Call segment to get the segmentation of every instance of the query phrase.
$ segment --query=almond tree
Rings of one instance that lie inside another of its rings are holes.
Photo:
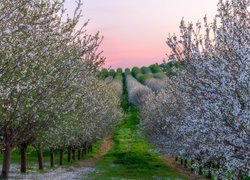
[[[176,75],[171,78],[173,83],[157,96],[151,97],[151,103],[147,100],[142,110],[145,117],[144,128],[153,134],[150,138],[155,142],[162,151],[172,155],[190,159],[196,159],[200,161],[200,167],[205,164],[211,169],[212,165],[216,167],[218,178],[222,178],[223,170],[226,177],[230,171],[231,176],[237,176],[237,178],[241,178],[243,174],[249,175],[250,150],[249,147],[250,130],[249,126],[250,110],[250,89],[249,85],[250,79],[249,69],[250,61],[250,46],[249,1],[245,0],[234,0],[230,1],[220,1],[218,5],[218,12],[214,22],[209,24],[206,17],[204,19],[204,29],[205,35],[202,35],[202,24],[198,22],[195,27],[191,22],[187,26],[183,19],[180,26],[181,34],[179,39],[175,36],[170,37],[167,42],[172,51],[171,58],[182,62],[182,68]],[[152,114],[155,111],[161,115]]]
[[[151,90],[147,87],[143,85],[135,79],[132,75],[128,74],[127,76],[126,74],[126,80],[128,92],[128,97],[130,102],[136,106],[139,106],[143,104],[144,102],[145,96],[150,93],[151,93]]]
[[[64,14],[63,1],[57,0],[52,2],[48,0],[36,1],[19,0],[17,1],[0,1],[0,28],[1,32],[0,50],[1,56],[0,77],[1,81],[0,90],[1,95],[0,124],[1,140],[3,145],[4,155],[2,177],[7,177],[9,172],[11,152],[16,146],[21,146],[22,156],[21,170],[25,173],[25,150],[28,144],[32,142],[35,137],[35,129],[45,129],[49,126],[57,123],[55,116],[60,118],[66,113],[71,112],[74,107],[74,100],[67,102],[67,106],[59,99],[66,98],[72,91],[75,95],[77,90],[74,83],[81,83],[79,78],[82,71],[93,73],[104,60],[98,52],[97,54],[97,49],[101,40],[98,35],[93,36],[86,34],[85,30],[86,24],[79,30],[75,30],[75,27],[78,22],[81,15],[79,9],[81,3],[79,0],[74,16],[71,18],[67,17],[66,21],[62,21]],[[70,107],[68,111],[64,112],[62,110],[66,107]]]

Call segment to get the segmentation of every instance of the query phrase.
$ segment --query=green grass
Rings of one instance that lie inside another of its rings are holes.
[[[184,176],[180,175],[175,171],[165,165],[162,159],[159,154],[153,152],[152,148],[141,135],[138,126],[139,122],[138,111],[134,108],[129,112],[128,112],[124,118],[124,120],[116,129],[114,136],[114,142],[113,149],[101,160],[97,164],[97,171],[91,174],[89,178],[98,179],[122,179],[120,178],[129,179],[150,179],[154,178],[169,179],[186,179]]]

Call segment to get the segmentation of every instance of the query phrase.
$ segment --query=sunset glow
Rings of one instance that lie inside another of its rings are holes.
[[[211,21],[216,11],[216,7],[218,0],[191,0],[187,1],[181,0],[129,0],[124,1],[110,0],[83,0],[83,13],[82,24],[88,19],[91,19],[87,30],[91,33],[100,32],[104,37],[100,50],[104,51],[103,55],[107,58],[106,60],[105,67],[110,67],[114,68],[121,67],[146,66],[156,62],[161,63],[166,56],[168,50],[165,42],[169,33],[174,33],[178,34],[178,30],[180,21],[183,17],[187,21],[195,22],[202,19],[206,13]],[[75,1],[67,0],[65,6],[68,10],[69,14],[74,9],[75,5]]]

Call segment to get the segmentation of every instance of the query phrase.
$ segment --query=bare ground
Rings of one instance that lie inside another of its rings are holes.
[[[198,175],[194,174],[191,170],[184,167],[183,166],[183,165],[176,163],[174,158],[170,157],[165,157],[164,160],[165,163],[170,167],[174,169],[179,173],[185,175],[187,177],[188,177],[189,180],[205,180],[207,179],[203,177]]]
[[[61,167],[55,170],[49,172],[43,173],[22,174],[20,174],[19,169],[19,165],[15,164],[12,164],[12,170],[10,173],[9,179],[8,180],[55,180],[78,180],[83,179],[90,173],[95,171],[95,166],[97,161],[101,159],[112,147],[112,136],[110,135],[105,138],[104,139],[100,147],[100,152],[94,157],[90,159],[84,160],[79,161],[77,165],[76,166],[68,167],[67,168]]]
[[[94,168],[96,164],[96,162],[102,158],[108,151],[112,149],[113,141],[112,136],[110,135],[108,135],[103,141],[100,147],[100,153],[98,154],[94,157],[90,159],[80,161],[78,164],[79,164],[79,167],[92,167]]]

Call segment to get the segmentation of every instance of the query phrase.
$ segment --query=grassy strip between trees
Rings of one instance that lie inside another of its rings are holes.
[[[121,105],[125,112],[124,119],[117,127],[114,133],[114,142],[113,149],[104,156],[104,158],[97,163],[97,171],[89,175],[89,178],[98,179],[119,179],[123,178],[128,179],[152,179],[157,178],[180,179],[187,179],[187,178],[179,174],[174,170],[166,166],[163,161],[159,154],[153,152],[152,148],[141,135],[138,127],[139,123],[139,119],[138,110],[132,106],[128,103],[127,92],[125,88],[124,89],[123,96]],[[124,80],[124,86],[126,83]]]

